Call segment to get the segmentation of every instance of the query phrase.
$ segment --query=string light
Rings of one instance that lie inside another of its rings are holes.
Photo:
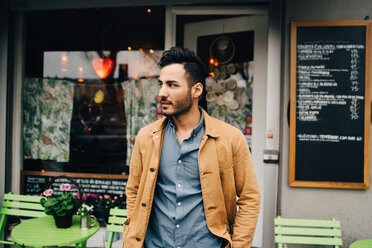
[[[149,49],[150,54],[151,53],[154,53],[154,50],[153,49]]]
[[[130,46],[128,46],[128,51],[132,51],[132,47]]]
[[[151,9],[149,7],[147,10],[147,13],[151,13]]]
[[[66,52],[63,52],[61,56],[61,71],[65,72],[68,71],[67,68],[68,58],[66,54]]]
[[[78,69],[79,71],[79,78],[76,80],[79,82],[84,82],[84,79],[82,78],[83,74],[83,67],[81,66],[80,65]]]

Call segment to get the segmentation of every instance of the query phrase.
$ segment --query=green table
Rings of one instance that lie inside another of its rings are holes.
[[[55,224],[53,216],[49,216],[34,218],[26,221],[18,225],[12,230],[11,235],[13,241],[19,245],[36,247],[51,246],[66,246],[76,244],[76,247],[86,247],[86,240],[94,234],[99,230],[99,226],[98,221],[94,226],[87,230],[80,230],[80,216],[73,216],[73,222],[71,227],[67,228],[57,228]]]
[[[371,248],[372,246],[372,239],[363,239],[365,240],[360,240],[353,242],[350,246],[350,248]]]

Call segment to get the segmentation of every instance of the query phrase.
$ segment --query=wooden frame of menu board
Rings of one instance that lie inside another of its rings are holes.
[[[85,193],[102,194],[124,194],[127,178],[128,180],[128,175],[112,174],[83,173],[63,172],[26,171],[21,171],[21,194],[39,194],[44,191],[46,186],[51,178],[62,175],[70,177],[76,180],[80,187]],[[31,188],[26,189],[27,183]],[[25,181],[28,179],[32,179],[27,182]],[[119,192],[121,193],[115,193],[115,191]]]
[[[342,188],[367,189],[370,185],[370,141],[371,105],[370,101],[371,61],[371,21],[339,21],[291,22],[290,91],[290,125],[289,186],[296,187]]]

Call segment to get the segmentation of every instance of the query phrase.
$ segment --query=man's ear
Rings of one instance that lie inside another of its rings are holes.
[[[199,82],[192,86],[192,96],[193,98],[197,98],[201,96],[203,91],[203,85]]]

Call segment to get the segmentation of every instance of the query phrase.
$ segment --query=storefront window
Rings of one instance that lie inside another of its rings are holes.
[[[158,118],[156,96],[158,89],[157,77],[159,73],[158,62],[162,53],[164,41],[165,7],[131,7],[127,8],[28,12],[26,20],[26,57],[23,102],[24,161],[23,166],[24,171],[42,171],[117,174],[127,174],[130,155],[135,136],[139,129]]]

